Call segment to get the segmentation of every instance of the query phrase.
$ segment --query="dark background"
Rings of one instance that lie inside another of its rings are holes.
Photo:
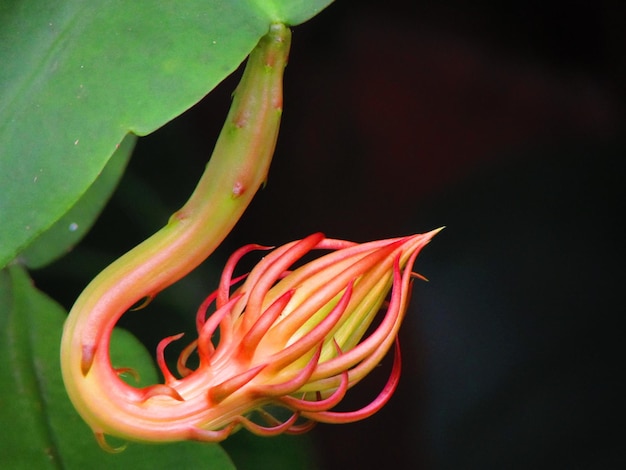
[[[622,410],[624,395],[621,387],[623,336],[617,322],[623,311],[624,100],[626,3],[618,1],[548,1],[500,2],[420,1],[339,1],[313,20],[294,29],[292,53],[286,76],[283,127],[268,182],[222,249],[184,284],[164,294],[146,332],[146,317],[129,313],[122,324],[139,334],[151,351],[160,338],[173,334],[172,322],[192,324],[195,308],[214,285],[218,267],[233,248],[252,242],[276,245],[320,230],[332,237],[363,241],[446,227],[418,258],[416,269],[431,280],[415,284],[412,305],[401,334],[404,368],[400,386],[390,403],[374,417],[360,423],[341,426],[319,425],[312,433],[320,469],[377,468],[475,469],[529,468],[608,469],[626,466]],[[82,245],[55,266],[35,274],[38,284],[69,307],[87,280],[116,257],[161,227],[192,191],[215,141],[239,75],[234,75],[191,111],[139,142],[128,171],[102,217]],[[389,370],[388,358],[374,377],[350,391],[347,406],[360,407],[377,394]]]

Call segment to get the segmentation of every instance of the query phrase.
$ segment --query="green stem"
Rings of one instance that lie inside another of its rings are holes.
[[[65,324],[61,354],[64,380],[72,401],[83,416],[94,412],[82,395],[89,392],[89,386],[83,383],[94,365],[108,362],[108,341],[111,330],[121,315],[141,299],[154,297],[157,293],[186,275],[210,255],[232,229],[266,178],[276,142],[282,110],[282,79],[290,44],[290,30],[282,24],[274,24],[252,52],[234,97],[232,105],[209,162],[195,190],[186,204],[172,216],[166,226],[105,269],[90,283],[75,303]]]

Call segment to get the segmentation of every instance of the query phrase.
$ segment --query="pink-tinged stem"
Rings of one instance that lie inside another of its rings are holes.
[[[269,32],[252,52],[233,100],[232,106],[206,169],[188,202],[172,216],[165,227],[112,264],[93,280],[77,300],[65,324],[61,350],[61,365],[66,388],[75,407],[96,433],[109,433],[122,437],[143,440],[175,440],[190,437],[197,439],[219,438],[224,432],[213,433],[195,428],[198,411],[205,404],[186,396],[184,406],[168,409],[168,423],[163,420],[169,399],[151,398],[152,406],[143,408],[127,404],[145,398],[143,392],[122,382],[111,367],[108,350],[111,331],[122,314],[143,298],[150,298],[188,273],[210,255],[230,231],[265,180],[275,147],[282,110],[282,79],[290,44],[290,30],[283,25],[273,23]]]

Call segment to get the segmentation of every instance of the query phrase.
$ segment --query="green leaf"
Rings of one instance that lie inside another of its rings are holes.
[[[130,132],[142,135],[152,132],[196,103],[239,65],[273,21],[282,20],[293,24],[304,21],[329,4],[332,0],[276,0],[272,1],[228,0],[180,0],[171,2],[146,0],[47,0],[3,0],[0,4],[0,198],[0,268],[5,265],[71,208],[94,182],[125,135]]]
[[[20,261],[31,269],[41,268],[63,255],[79,242],[95,221],[117,185],[125,169],[135,144],[136,137],[129,133],[108,162],[100,175],[87,191],[72,208],[48,229],[35,239],[19,256]]]
[[[294,26],[302,23],[308,20],[318,14],[334,0],[255,0],[261,10],[265,12],[267,16],[275,21]]]
[[[65,313],[61,307],[36,289],[25,271],[19,265],[0,272],[0,356],[5,363],[0,369],[0,454],[3,468],[32,470],[65,468],[70,470],[88,468],[92,470],[118,468],[131,468],[135,470],[169,470],[173,468],[210,468],[214,470],[230,470],[234,468],[229,458],[218,445],[190,442],[155,446],[131,443],[126,450],[118,454],[109,454],[100,449],[88,427],[76,413],[65,392],[61,376],[59,361],[59,347]],[[129,333],[117,330],[112,341],[112,360],[115,366],[130,365],[138,371],[144,383],[154,383],[157,377],[152,359],[140,343]]]
[[[288,469],[309,470],[316,470],[322,468],[317,458],[314,446],[311,437],[306,435],[281,435],[273,437],[262,437],[244,431],[236,433],[227,439],[222,445],[238,468],[245,470],[249,469],[260,470]]]

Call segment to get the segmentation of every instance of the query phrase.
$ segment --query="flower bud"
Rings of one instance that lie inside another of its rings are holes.
[[[269,251],[247,275],[233,278],[236,266],[243,256],[255,250],[269,250],[257,245],[248,245],[236,251],[227,262],[218,287],[199,308],[196,320],[198,337],[180,355],[176,375],[168,369],[164,356],[166,346],[183,335],[164,338],[157,350],[157,361],[166,383],[140,389],[123,382],[108,361],[97,361],[80,380],[84,381],[81,412],[98,436],[109,434],[133,440],[170,441],[187,439],[219,441],[242,427],[261,435],[304,432],[316,422],[343,423],[360,420],[379,410],[394,393],[400,374],[400,358],[397,334],[408,305],[413,265],[419,252],[438,231],[360,244],[332,239],[316,234]],[[378,365],[395,342],[395,357],[390,377],[380,393],[369,405],[352,412],[332,411],[348,391]],[[299,266],[303,258],[324,250],[322,255]],[[290,411],[287,417],[272,414],[278,407]],[[188,359],[195,354],[198,360],[195,368],[188,366]],[[111,331],[100,331],[102,337],[108,338]],[[214,345],[213,338],[218,330],[219,338]]]

